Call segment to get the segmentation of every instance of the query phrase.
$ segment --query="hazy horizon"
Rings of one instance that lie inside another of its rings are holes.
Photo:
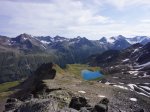
[[[74,0],[59,0],[5,0],[1,0],[0,3],[0,35],[6,35],[4,36],[14,37],[25,32],[32,35],[37,36],[50,36],[54,37],[54,36],[58,35],[69,38],[73,38],[78,36],[85,37],[92,40],[100,39],[102,37],[110,37],[114,36],[121,35],[128,37],[141,36],[150,36],[149,28],[150,30],[150,12],[149,14],[150,6],[150,1],[148,0],[104,0]]]

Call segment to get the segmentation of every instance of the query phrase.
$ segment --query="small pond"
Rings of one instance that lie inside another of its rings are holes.
[[[82,70],[81,73],[82,78],[85,80],[90,80],[102,77],[104,75],[98,71],[94,71],[86,70]]]

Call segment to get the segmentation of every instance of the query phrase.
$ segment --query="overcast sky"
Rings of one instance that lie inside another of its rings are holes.
[[[13,36],[23,33],[27,33],[33,35],[44,35],[42,36],[48,35],[52,36],[59,35],[71,38],[78,36],[78,35],[86,37],[90,39],[98,39],[104,36],[115,36],[121,34],[125,36],[144,35],[150,35],[150,0],[0,0],[0,35]]]

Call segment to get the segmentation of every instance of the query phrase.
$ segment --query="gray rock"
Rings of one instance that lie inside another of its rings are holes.
[[[104,104],[97,104],[96,106],[95,104],[94,111],[95,112],[108,112],[108,107]]]
[[[84,107],[80,109],[80,112],[91,112],[85,107]]]
[[[75,108],[73,109],[79,110],[83,107],[88,107],[89,106],[87,100],[83,97],[73,97],[71,101],[69,107],[71,108]]]
[[[59,112],[80,112],[76,110],[71,108],[65,108],[58,111]]]
[[[108,105],[109,101],[107,98],[102,99],[99,103],[99,104],[103,104]]]
[[[5,106],[5,112],[8,112],[6,111],[11,112],[9,111],[16,110],[18,107],[19,109],[19,106],[23,103],[19,102],[20,103],[16,102],[18,103],[7,103]]]
[[[51,99],[33,99],[35,100],[28,101],[19,106],[15,111],[16,112],[56,112],[58,109],[58,103]]]
[[[5,106],[5,111],[9,111],[15,109],[16,108],[16,104],[14,103],[7,103]]]
[[[7,103],[17,102],[18,100],[15,98],[8,98],[6,102]]]
[[[140,110],[133,111],[136,112],[144,112],[144,109],[138,109]]]
[[[93,112],[108,112],[108,106],[109,100],[106,98],[102,99],[97,105],[96,104],[93,110]]]

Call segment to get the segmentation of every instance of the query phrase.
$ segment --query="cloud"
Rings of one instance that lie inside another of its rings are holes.
[[[148,24],[150,24],[150,19],[144,19],[140,21],[140,22]]]
[[[72,0],[58,0],[1,0],[0,3],[0,34],[12,36],[15,36],[21,33],[28,33],[34,35],[52,35],[50,36],[60,35],[68,37],[74,37],[79,35],[88,37],[91,39],[97,39],[101,36],[110,36],[122,34],[127,35],[140,34],[149,34],[147,30],[150,28],[144,21],[146,22],[146,18],[150,18],[149,17],[148,13],[145,17],[144,13],[138,16],[137,21],[129,16],[135,17],[129,13],[126,13],[127,17],[123,20],[122,13],[119,9],[124,10],[128,7],[131,7],[135,5],[138,6],[142,4],[147,5],[149,4],[148,0],[131,0],[133,1],[125,0],[105,0],[107,1],[101,0]],[[114,13],[114,7],[117,9]],[[108,9],[109,13],[105,10]],[[143,26],[145,29],[144,31]],[[112,7],[109,6],[114,6]]]
[[[3,1],[7,2],[5,1],[12,2],[18,2],[31,3],[44,3],[53,2],[55,0],[0,0]]]
[[[150,8],[150,1],[148,0],[105,0],[104,2],[113,6],[120,10],[122,10],[126,8],[132,7],[136,7],[144,5],[145,6],[149,6]]]
[[[8,21],[3,23],[4,26],[5,24],[7,28],[2,28],[3,31],[8,30],[6,31],[10,32],[15,35],[16,34],[24,32],[31,33],[35,35],[39,35],[50,34],[56,35],[64,32],[65,29],[67,33],[67,31],[68,27],[73,26],[91,25],[105,23],[109,22],[109,18],[99,15],[95,15],[94,11],[84,8],[82,3],[80,1],[76,1],[64,0],[64,2],[51,2],[47,4],[42,4],[34,3],[30,4],[25,2],[8,2],[10,1],[5,2],[1,2],[0,8],[1,7],[0,15],[6,16]]]

